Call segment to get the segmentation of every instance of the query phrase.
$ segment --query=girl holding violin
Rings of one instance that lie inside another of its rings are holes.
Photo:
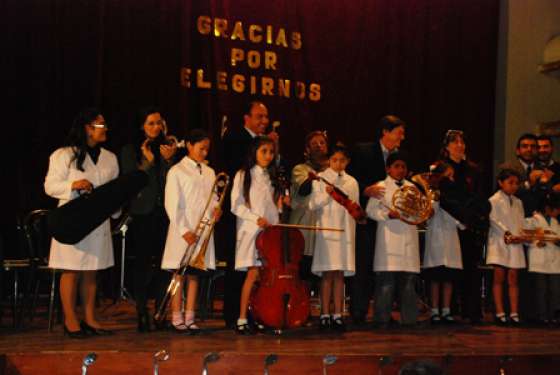
[[[309,201],[309,208],[315,212],[318,226],[344,228],[344,232],[320,231],[316,233],[315,246],[311,271],[321,277],[321,306],[320,329],[326,329],[331,328],[338,331],[343,331],[345,327],[342,317],[342,310],[344,294],[344,276],[354,276],[355,268],[355,230],[356,222],[347,209],[334,196],[336,190],[345,194],[350,201],[357,202],[359,198],[359,189],[357,181],[344,171],[350,160],[349,153],[346,147],[338,142],[329,153],[329,168],[318,174],[319,180],[313,181],[311,197]],[[331,297],[334,303],[334,313],[329,315]]]
[[[279,222],[279,208],[282,203],[289,204],[289,197],[282,196],[274,187],[273,182],[275,174],[275,167],[271,164],[275,157],[275,145],[273,140],[267,137],[257,136],[253,140],[249,149],[245,165],[235,174],[231,196],[231,211],[236,217],[237,224],[235,266],[236,271],[246,271],[247,273],[242,289],[240,300],[240,314],[236,326],[236,332],[240,334],[252,334],[254,329],[248,324],[247,315],[248,305],[252,289],[258,278],[261,263],[258,256],[255,241],[258,234],[262,229]]]

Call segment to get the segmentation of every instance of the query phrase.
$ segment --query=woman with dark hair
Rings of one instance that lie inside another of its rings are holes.
[[[328,139],[325,131],[312,131],[306,137],[304,154],[305,162],[297,165],[292,169],[291,176],[291,184],[292,210],[290,214],[290,224],[314,225],[316,220],[316,214],[313,210],[309,210],[308,205],[312,188],[312,180],[309,176],[310,172],[317,174],[328,168],[328,159],[327,155],[328,149]],[[313,231],[302,231],[305,242],[304,252],[301,264],[301,268],[302,278],[307,279],[311,277],[311,265],[316,233]]]
[[[64,331],[70,338],[82,338],[90,334],[106,335],[113,332],[102,329],[95,316],[96,270],[110,268],[114,263],[109,218],[78,243],[71,245],[61,243],[53,238],[50,252],[49,267],[63,270],[60,281],[60,292],[64,315]],[[119,172],[117,159],[114,154],[100,146],[106,139],[107,127],[104,117],[98,109],[86,109],[76,117],[64,147],[58,149],[50,156],[49,167],[44,185],[46,194],[59,200],[60,206],[81,195],[90,193],[93,189],[116,178]],[[84,310],[84,320],[80,322],[75,311],[77,289],[79,280],[81,280],[80,295]]]
[[[157,280],[157,286],[163,292],[165,281],[163,275],[154,278],[153,264],[152,257],[157,257],[155,263],[159,264],[162,254],[169,222],[164,209],[164,191],[167,172],[175,162],[176,143],[167,141],[165,123],[159,110],[155,107],[146,107],[140,111],[136,123],[138,127],[135,142],[124,146],[121,152],[120,158],[122,173],[128,173],[135,170],[143,170],[148,174],[149,183],[129,204],[129,213],[132,219],[130,226],[130,235],[133,251],[136,257],[133,270],[134,278],[134,293],[136,301],[138,324],[137,328],[140,333],[151,330],[150,315],[147,310],[148,291],[153,279]],[[156,306],[158,302],[156,297]]]
[[[481,172],[478,166],[466,158],[466,146],[463,132],[459,130],[448,130],[444,138],[440,156],[442,160],[450,165],[454,171],[454,180],[445,179],[440,182],[440,207],[464,225],[466,229],[459,232],[459,237],[463,261],[462,300],[462,315],[475,324],[480,322],[482,317],[480,294],[481,277],[478,266],[482,259],[482,249],[485,241],[489,223],[488,219],[491,207],[487,199],[483,198],[481,182]]]

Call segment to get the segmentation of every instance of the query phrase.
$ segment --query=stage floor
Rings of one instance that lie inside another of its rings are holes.
[[[265,355],[278,354],[278,363],[269,369],[271,373],[321,373],[323,356],[332,353],[339,360],[329,368],[329,373],[347,373],[354,370],[370,368],[387,373],[398,373],[398,369],[404,362],[428,357],[443,367],[448,367],[448,373],[487,373],[497,374],[500,368],[508,368],[507,374],[538,372],[560,374],[560,329],[527,327],[515,328],[497,327],[489,323],[473,327],[461,324],[433,327],[425,324],[413,329],[394,328],[381,330],[367,325],[359,327],[349,326],[348,332],[341,334],[321,332],[316,327],[316,322],[311,326],[285,332],[281,335],[263,334],[247,337],[238,335],[223,326],[222,321],[216,319],[199,322],[204,332],[196,336],[181,335],[170,331],[160,331],[140,334],[136,332],[132,307],[126,303],[107,307],[101,314],[107,327],[117,332],[112,337],[96,337],[80,340],[63,337],[61,324],[56,326],[53,332],[47,332],[45,320],[35,320],[31,326],[19,331],[4,327],[0,329],[0,352],[8,373],[18,374],[35,373],[77,373],[85,353],[96,352],[99,360],[91,367],[90,374],[103,373],[151,373],[152,354],[165,348],[170,354],[170,359],[161,365],[161,373],[198,373],[202,368],[202,359],[208,352],[218,352],[222,358],[209,366],[211,373],[262,373]]]

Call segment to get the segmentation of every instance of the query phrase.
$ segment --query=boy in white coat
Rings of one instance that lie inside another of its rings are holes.
[[[525,257],[523,249],[521,236],[524,222],[524,209],[521,200],[514,196],[518,189],[520,180],[519,174],[513,169],[505,168],[499,172],[497,179],[500,188],[489,200],[492,207],[490,215],[490,227],[488,239],[486,264],[494,265],[493,294],[495,305],[495,322],[501,326],[508,323],[504,308],[503,297],[503,284],[507,277],[510,308],[509,322],[513,324],[519,324],[518,305],[519,294],[518,281],[518,270],[526,267]]]
[[[528,251],[529,271],[534,275],[537,316],[539,323],[546,325],[550,324],[559,325],[560,313],[560,247],[558,242],[554,242],[534,241],[530,246]],[[560,226],[556,218],[560,213],[560,196],[556,193],[551,193],[545,200],[545,206],[542,212],[537,212],[531,217],[525,219],[527,229],[532,229],[544,234],[548,231],[555,234],[548,235],[556,237],[560,234]]]
[[[387,207],[392,207],[392,197],[396,190],[403,186],[414,186],[404,179],[408,172],[406,162],[402,153],[395,153],[388,156],[386,163],[387,178],[377,184],[385,189],[384,196],[380,199],[370,198],[367,205],[366,211],[369,217],[378,222],[376,236],[374,270],[376,279],[375,294],[375,306],[374,323],[382,327],[387,325],[391,318],[391,310],[395,292],[398,284],[400,300],[401,324],[406,325],[416,325],[417,314],[415,284],[417,275],[420,270],[418,235],[416,227],[399,220],[400,216],[398,212]]]

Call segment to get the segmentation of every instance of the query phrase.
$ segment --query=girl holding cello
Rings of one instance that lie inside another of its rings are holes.
[[[273,140],[267,137],[258,136],[253,139],[244,167],[235,174],[231,196],[231,211],[236,217],[236,244],[235,267],[236,271],[247,271],[240,298],[240,315],[236,325],[236,332],[240,334],[252,334],[254,329],[248,324],[247,315],[248,305],[252,289],[258,277],[261,263],[258,257],[255,241],[258,234],[262,229],[279,222],[279,208],[282,203],[289,204],[289,197],[284,197],[273,187],[273,180],[276,172],[273,164],[271,164],[275,157],[275,145]]]
[[[321,276],[321,306],[320,329],[332,328],[337,331],[344,331],[345,327],[342,317],[342,308],[344,296],[344,276],[354,276],[355,268],[355,232],[356,222],[344,206],[334,200],[331,195],[335,188],[322,180],[313,181],[309,209],[316,211],[317,225],[321,227],[334,227],[345,228],[344,232],[323,231],[316,234],[315,246],[311,271],[315,274]],[[359,189],[357,181],[344,171],[350,160],[349,153],[344,144],[338,143],[329,151],[329,168],[317,175],[329,182],[345,193],[352,201],[357,202],[359,198]],[[334,303],[334,314],[329,315],[331,296]]]

